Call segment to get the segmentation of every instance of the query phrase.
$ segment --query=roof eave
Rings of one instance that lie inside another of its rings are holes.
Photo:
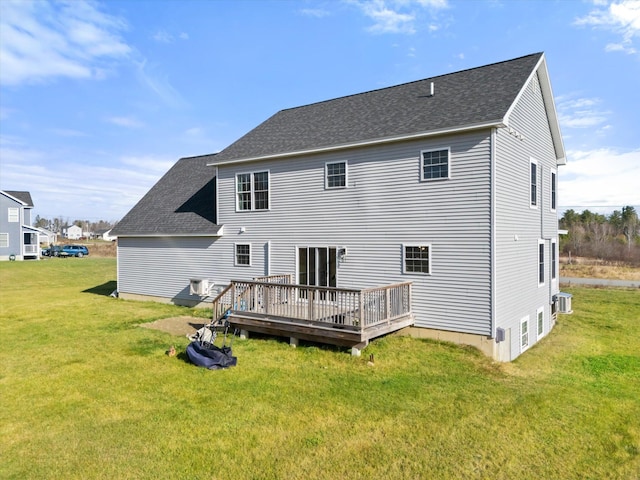
[[[526,81],[505,115],[504,122],[508,126],[510,116],[521,97],[535,74],[539,72],[541,90],[550,128],[556,159],[557,166],[566,165],[566,154],[560,128],[552,90],[545,57],[544,52],[535,67]]]
[[[223,236],[224,225],[220,225],[216,231],[214,232],[187,233],[165,232],[139,233],[132,233],[120,234],[116,232],[114,235],[112,232],[112,236],[121,237],[143,237],[147,238],[156,237],[219,237]]]
[[[502,119],[495,120],[451,128],[451,127],[412,134],[380,138],[375,139],[323,147],[251,157],[245,157],[208,163],[207,166],[218,166],[266,160],[278,159],[336,151],[369,146],[419,139],[427,137],[451,134],[474,130],[485,129],[505,126]]]

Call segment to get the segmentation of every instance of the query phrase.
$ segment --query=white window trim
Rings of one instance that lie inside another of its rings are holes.
[[[241,242],[237,242],[239,243],[234,243],[234,266],[241,267],[248,267],[252,266],[252,247],[251,243]],[[248,264],[244,264],[238,263],[238,256],[237,247],[240,246],[248,246],[249,248],[249,262]]]
[[[558,194],[558,174],[557,169],[551,167],[550,172],[551,172],[550,177],[550,182],[549,203],[549,207],[551,212],[557,212]],[[554,190],[555,192],[555,200],[556,208],[553,207],[554,201]],[[555,175],[555,182],[553,180]],[[556,185],[554,189],[554,184]]]
[[[529,205],[531,209],[538,209],[540,201],[540,184],[539,165],[537,160],[533,158],[530,158],[529,168],[528,183],[529,187],[528,190],[528,199]],[[536,165],[536,185],[535,206],[531,201],[532,194],[531,171],[534,164]]]
[[[6,238],[6,245],[3,245],[3,243],[0,239],[0,248],[8,248],[10,247],[9,238],[10,238],[9,233],[0,233],[0,238]]]
[[[234,185],[235,203],[236,213],[249,212],[269,211],[271,208],[272,195],[271,194],[271,179],[270,170],[266,169],[264,170],[260,170],[237,172],[234,177]],[[264,209],[255,209],[254,175],[257,173],[267,173],[268,183],[268,208]],[[247,175],[251,175],[251,209],[240,209],[239,206],[237,177],[240,175]]]
[[[550,277],[552,282],[556,282],[558,280],[559,264],[559,256],[557,246],[557,239],[552,239],[551,242],[550,260],[549,261],[551,269],[550,272]]]
[[[345,160],[340,160],[334,161],[325,162],[325,189],[329,190],[333,190],[344,189],[348,187],[348,162]],[[330,165],[338,164],[340,163],[344,163],[345,169],[345,186],[329,186],[328,167]]]
[[[544,307],[541,307],[537,309],[536,314],[536,332],[538,341],[542,336],[543,338],[545,330],[544,324],[545,322],[544,315]],[[539,325],[538,323],[539,315],[542,314],[542,331],[539,330]]]
[[[402,244],[402,273],[404,274],[411,275],[430,276],[433,274],[432,254],[432,243],[408,243],[406,244]],[[417,272],[407,271],[406,266],[406,247],[428,247],[428,258],[429,272]]]
[[[538,286],[541,287],[545,285],[546,273],[546,256],[544,247],[545,243],[544,239],[538,239],[538,245],[536,255],[536,259],[537,259],[536,263],[537,267],[536,271]],[[540,282],[540,245],[544,246],[543,247],[542,256],[543,263],[542,267],[542,271],[543,277],[542,282]]]
[[[520,320],[519,339],[520,352],[522,353],[528,349],[530,345],[530,332],[529,323],[530,317],[526,316]],[[523,335],[523,325],[526,325],[526,345],[523,345],[522,341]]]
[[[451,179],[452,175],[452,166],[451,147],[442,147],[440,148],[425,149],[420,151],[419,163],[420,169],[420,182],[427,182],[442,181]],[[443,150],[447,151],[447,177],[429,178],[424,178],[424,153],[440,151],[444,151]]]
[[[8,210],[8,222],[11,223],[19,223],[20,221],[20,209],[16,207],[9,207]]]

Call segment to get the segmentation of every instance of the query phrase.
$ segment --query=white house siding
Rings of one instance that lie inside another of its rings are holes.
[[[194,278],[210,278],[216,273],[216,256],[214,252],[214,237],[119,237],[118,242],[118,293],[124,296],[131,295],[161,297],[178,304],[188,304],[200,299],[189,294],[189,279]]]
[[[348,250],[346,261],[338,266],[337,283],[339,287],[363,288],[410,280],[413,284],[413,305],[417,326],[486,335],[491,333],[490,271],[490,131],[479,132],[292,158],[224,166],[218,168],[218,222],[224,225],[224,236],[215,244],[222,257],[216,266],[215,279],[221,282],[231,279],[248,278],[266,273],[265,258],[266,244],[270,242],[270,274],[296,273],[296,246],[345,246]],[[235,212],[235,173],[270,170],[270,211]],[[451,148],[451,180],[420,182],[420,153],[422,149]],[[432,245],[432,275],[402,274],[402,243]],[[325,162],[341,160],[348,161],[348,189],[325,190]],[[233,267],[234,242],[252,244],[252,267]]]
[[[558,291],[558,279],[550,285],[550,241],[545,239],[545,286],[538,287],[538,239],[557,238],[557,214],[550,211],[550,170],[556,167],[556,160],[538,79],[535,75],[510,116],[510,126],[525,138],[519,138],[504,128],[497,130],[496,159],[496,326],[511,330],[511,360],[520,354],[520,320],[529,315],[529,345],[536,343],[536,310],[544,306],[545,334],[551,329],[550,297]],[[538,178],[542,170],[541,193],[538,194],[538,209],[530,208],[530,158],[538,160]]]

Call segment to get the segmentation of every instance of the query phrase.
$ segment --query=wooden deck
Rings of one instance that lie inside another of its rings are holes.
[[[401,329],[414,323],[411,307],[411,282],[360,290],[298,285],[290,283],[291,279],[287,274],[244,281],[234,280],[213,302],[214,321],[226,315],[231,325],[245,332],[256,332],[270,335],[290,337],[292,344],[297,344],[298,339],[353,348],[356,354],[372,339]]]

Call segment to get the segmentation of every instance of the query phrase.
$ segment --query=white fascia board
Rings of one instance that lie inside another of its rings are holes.
[[[214,166],[227,165],[271,159],[276,159],[313,154],[383,144],[411,140],[474,130],[505,126],[501,118],[493,121],[459,127],[428,131],[414,134],[389,137],[331,146],[312,149],[295,151],[270,155],[251,157],[247,157],[225,161],[208,163],[207,166]]]
[[[4,191],[0,191],[1,193],[10,199],[20,204],[21,205],[19,206],[28,207],[28,204],[25,202],[11,195]]]
[[[224,225],[220,225],[218,229],[215,233],[195,233],[191,234],[177,233],[161,233],[163,232],[144,234],[124,234],[116,235],[116,237],[129,238],[137,238],[142,237],[149,238],[153,237],[157,238],[164,237],[219,237],[223,236]]]
[[[510,116],[534,76],[538,72],[540,76],[540,84],[542,92],[543,100],[550,128],[555,152],[557,165],[566,165],[566,155],[561,133],[548,71],[545,56],[543,53],[538,63],[532,71],[505,115],[504,120],[504,124],[508,126]]]

